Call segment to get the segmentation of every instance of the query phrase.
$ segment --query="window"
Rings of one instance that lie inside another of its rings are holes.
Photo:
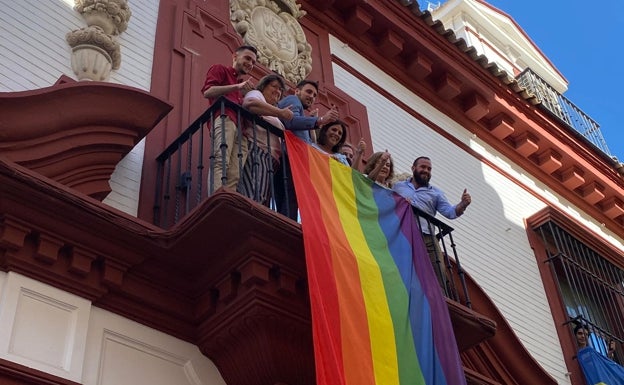
[[[585,325],[590,330],[589,345],[601,353],[607,355],[609,341],[614,340],[616,348],[615,359],[624,357],[622,349],[624,340],[624,255],[567,217],[550,209],[545,209],[528,220],[529,238],[535,252],[565,355],[568,362],[575,356],[576,346],[572,331],[577,324]]]

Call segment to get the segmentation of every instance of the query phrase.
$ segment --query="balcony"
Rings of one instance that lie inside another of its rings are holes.
[[[283,138],[283,132],[259,117],[221,97],[197,119],[171,144],[157,158],[158,167],[157,184],[154,190],[155,202],[153,209],[155,224],[165,228],[174,228],[189,216],[195,216],[195,211],[203,206],[206,200],[211,201],[225,193],[253,205],[267,217],[273,216],[275,221],[286,221],[300,230],[299,224],[274,211],[273,189],[270,190],[271,199],[263,204],[257,200],[259,195],[256,190],[245,198],[226,189],[214,190],[215,178],[221,178],[224,185],[227,181],[225,168],[220,176],[212,173],[216,159],[215,155],[217,151],[225,151],[227,144],[214,137],[214,132],[209,129],[209,122],[219,119],[226,109],[235,110],[238,117],[238,141],[243,131],[240,122],[247,121],[253,132],[247,134],[252,139],[260,128],[267,130],[277,137]],[[436,253],[434,268],[446,270],[448,275],[443,285],[460,351],[467,350],[494,335],[496,326],[493,322],[472,310],[466,275],[461,266],[460,258],[453,237],[453,228],[441,221],[415,208],[414,214],[420,221],[421,225],[433,229],[440,246],[441,253]],[[259,233],[275,233],[275,228],[264,231],[261,227],[274,227],[273,223],[265,222],[264,226],[255,227]],[[283,263],[270,260],[270,262],[279,272]],[[221,302],[224,291],[218,288],[217,302]],[[218,360],[218,354],[210,348],[210,357]],[[297,271],[294,277],[305,277],[305,271]],[[238,311],[229,306],[224,306],[223,312]],[[257,165],[259,160],[254,158],[255,154],[250,154],[252,164]],[[275,171],[272,164],[269,168],[269,173],[272,180]],[[229,222],[237,220],[234,216],[220,219]],[[228,282],[227,287],[238,286],[237,282]],[[231,324],[224,324],[216,328],[223,327],[232,328]],[[217,287],[223,287],[223,283],[213,282]],[[268,146],[281,146],[281,143],[272,143]],[[303,260],[303,255],[299,255],[296,260]],[[249,226],[241,224],[240,230]],[[247,305],[240,303],[233,308]],[[277,168],[284,163],[283,156],[281,161]],[[213,319],[221,319],[216,313]],[[251,183],[257,187],[258,183]]]
[[[523,87],[537,99],[539,105],[568,127],[577,132],[590,143],[607,156],[612,157],[605,140],[599,128],[599,124],[586,114],[567,98],[559,93],[543,79],[529,68],[527,68],[516,77],[519,84]]]
[[[268,142],[269,152],[273,146],[283,146],[283,132],[263,119],[224,98],[220,98],[197,119],[171,144],[157,157],[158,170],[157,175],[157,185],[155,189],[154,224],[167,229],[179,222],[197,206],[214,193],[215,179],[220,178],[223,184],[227,184],[227,173],[225,167],[220,175],[213,175],[217,151],[222,151],[224,155],[228,145],[214,136],[214,131],[210,130],[210,123],[223,117],[226,109],[234,110],[238,117],[236,148],[240,148],[239,144],[244,131],[241,122],[247,122],[252,131],[246,133],[252,139],[256,138],[260,129],[266,130],[280,138],[280,142],[274,143]],[[431,229],[430,233],[435,233],[440,246],[435,258],[434,269],[448,272],[448,277],[443,284],[446,297],[469,308],[471,304],[465,281],[465,274],[462,268],[452,235],[453,228],[447,224],[414,207],[414,214],[421,226]],[[247,192],[248,198],[273,210],[275,210],[273,184],[274,167],[279,167],[284,164],[284,149],[279,165],[269,164],[269,173],[271,181],[268,201],[260,202],[257,179],[252,184],[254,191]],[[253,168],[252,175],[256,175],[256,171],[260,161],[257,153],[250,153],[249,157]],[[219,143],[217,147],[210,143]],[[238,156],[243,157],[239,150]]]

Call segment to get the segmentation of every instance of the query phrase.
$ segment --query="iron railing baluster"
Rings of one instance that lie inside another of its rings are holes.
[[[548,111],[572,129],[578,132],[592,144],[605,154],[610,157],[612,156],[608,148],[605,140],[599,128],[599,124],[586,114],[567,98],[559,93],[549,84],[529,68],[527,68],[515,77],[521,86],[536,96],[542,106]]]
[[[281,166],[285,176],[281,182],[287,184],[288,180],[285,167],[286,155],[284,132],[263,119],[222,97],[211,106],[156,158],[158,171],[154,208],[154,222],[165,229],[179,221],[182,215],[186,215],[195,207],[201,204],[204,180],[203,169],[205,145],[204,138],[208,137],[210,141],[208,180],[206,190],[210,196],[214,191],[214,174],[215,152],[220,150],[223,156],[221,160],[224,169],[220,176],[222,181],[226,184],[225,155],[227,146],[223,129],[219,139],[215,137],[215,130],[210,130],[206,136],[203,129],[210,129],[210,123],[217,119],[223,124],[226,109],[235,110],[239,118],[237,131],[239,165],[242,177],[243,166],[240,145],[243,133],[240,125],[245,121],[250,122],[253,132],[253,142],[257,143],[258,129],[263,128],[275,136],[267,136],[267,146],[270,157],[269,172],[271,182],[269,186],[270,192],[269,203],[274,206],[275,192],[273,182],[275,171],[271,150],[273,146],[281,146]],[[453,228],[441,221],[413,207],[419,230],[424,226],[431,227],[435,239],[439,239],[441,246],[433,267],[439,272],[443,263],[450,276],[444,286],[445,296],[456,301],[464,300],[466,306],[471,306],[466,283],[465,273],[461,266],[455,243],[452,236]],[[259,169],[259,154],[250,152],[255,190],[252,197],[257,201],[263,199],[258,179]],[[177,181],[175,202],[171,202],[172,170],[177,155],[177,176],[172,180]],[[193,192],[192,173],[193,167],[197,169],[196,196],[195,202],[190,198]],[[183,189],[185,194],[185,204],[184,213],[180,213],[180,194]],[[199,131],[199,143],[193,140],[193,135]],[[175,209],[173,218],[168,218],[168,211]],[[463,287],[458,291],[457,281]],[[186,153],[182,155],[182,148],[187,148]],[[198,146],[197,151],[193,151],[193,146]],[[197,153],[197,159],[192,158]],[[181,156],[186,156],[185,161]],[[216,143],[220,139],[222,143]]]
[[[554,279],[572,323],[587,325],[592,333],[589,342],[596,350],[606,355],[608,350],[608,342],[612,339],[616,341],[616,349],[619,354],[622,350],[621,342],[624,338],[624,293],[622,289],[622,281],[624,277],[624,270],[602,256],[596,251],[552,221],[550,221],[534,229],[541,236],[551,267]]]

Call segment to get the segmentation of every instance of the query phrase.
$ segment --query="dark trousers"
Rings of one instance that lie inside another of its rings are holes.
[[[294,185],[292,177],[292,172],[287,154],[284,154],[283,159],[284,160],[283,165],[280,165],[276,171],[273,178],[276,207],[278,212],[296,221],[298,218],[298,206],[296,198]]]

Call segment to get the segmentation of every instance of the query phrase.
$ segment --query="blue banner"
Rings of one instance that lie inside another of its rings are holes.
[[[587,347],[578,351],[577,358],[586,379],[588,385],[620,385],[624,384],[624,368],[613,361],[600,354],[596,350],[591,347]]]

